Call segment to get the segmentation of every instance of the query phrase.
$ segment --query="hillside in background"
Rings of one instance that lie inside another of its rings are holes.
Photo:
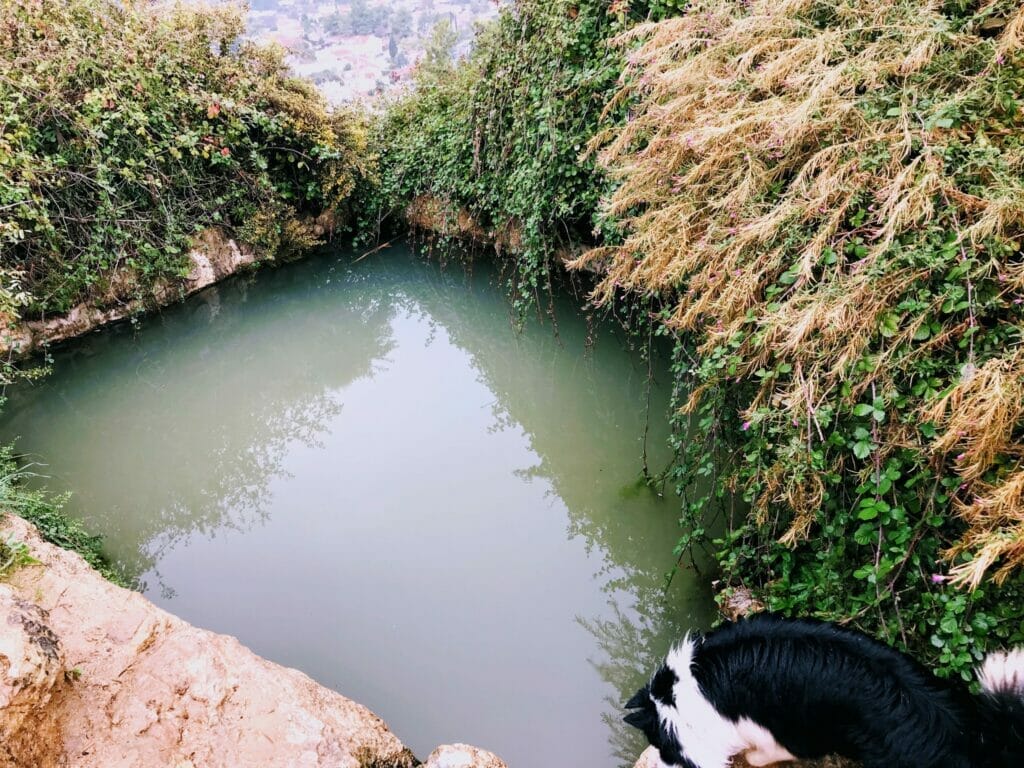
[[[377,93],[409,78],[413,64],[421,57],[434,30],[439,25],[447,25],[455,42],[456,54],[467,52],[478,22],[495,17],[498,3],[494,0],[278,0],[252,0],[247,20],[248,36],[260,42],[277,42],[289,51],[288,62],[296,74],[311,79],[330,102],[336,104]]]

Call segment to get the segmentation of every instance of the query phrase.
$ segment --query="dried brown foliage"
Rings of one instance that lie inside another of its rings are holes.
[[[1024,223],[1023,159],[1003,130],[943,119],[968,103],[984,104],[987,78],[1009,58],[1019,62],[1024,35],[1024,7],[1000,0],[975,4],[965,23],[955,25],[937,0],[751,0],[696,0],[684,17],[633,28],[617,40],[631,52],[617,103],[631,105],[629,122],[598,135],[590,147],[619,184],[606,209],[624,224],[624,244],[588,252],[574,264],[607,258],[612,266],[594,295],[604,302],[621,290],[670,296],[676,305],[669,325],[700,339],[702,355],[732,343],[739,361],[733,373],[737,380],[782,359],[792,364],[793,376],[765,379],[748,412],[767,405],[779,420],[800,426],[808,446],[825,440],[815,414],[823,403],[852,405],[868,390],[884,389],[897,353],[903,366],[915,356],[934,354],[966,338],[966,324],[948,324],[923,344],[915,341],[924,317],[904,317],[882,340],[879,328],[913,283],[928,279],[928,272],[894,256],[913,234],[944,225],[957,233],[959,249],[982,263],[967,283],[1000,274],[1007,292],[1024,289],[1022,269],[987,255],[994,241],[1019,246]],[[957,506],[970,530],[949,555],[970,551],[978,556],[956,576],[975,585],[992,563],[1001,562],[1000,576],[1024,562],[1024,465],[1017,439],[1024,415],[1024,358],[1019,350],[1003,350],[976,366],[973,349],[960,384],[937,403],[920,402],[920,419],[934,419],[943,430],[931,448],[938,463],[957,450],[964,456],[952,465],[974,500]],[[792,476],[780,465],[765,471],[756,514],[779,502],[792,508],[792,523],[782,539],[790,544],[807,536],[823,493],[820,480]],[[949,147],[973,142],[998,148],[1004,161],[970,177],[947,165]],[[882,453],[906,440],[905,426],[892,419],[878,427]],[[877,358],[873,373],[851,377],[851,368],[869,352]],[[692,409],[705,392],[698,387],[687,406]]]

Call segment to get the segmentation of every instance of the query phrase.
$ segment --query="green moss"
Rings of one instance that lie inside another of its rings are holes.
[[[24,543],[14,539],[10,538],[6,540],[0,539],[0,581],[23,565],[35,562]]]

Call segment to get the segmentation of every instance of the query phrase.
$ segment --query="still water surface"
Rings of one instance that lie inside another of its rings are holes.
[[[52,376],[13,393],[0,426],[0,440],[18,439],[18,450],[46,464],[47,487],[73,493],[68,509],[105,537],[109,555],[142,583],[150,600],[196,624],[238,637],[262,656],[296,668],[372,708],[422,758],[437,744],[461,740],[494,750],[516,768],[609,768],[630,763],[643,746],[637,734],[621,724],[621,705],[677,635],[710,619],[707,589],[683,572],[666,595],[663,576],[672,568],[678,504],[639,486],[648,370],[610,323],[588,323],[569,298],[556,304],[557,333],[550,322],[514,332],[498,278],[486,263],[442,269],[399,247],[353,264],[350,253],[333,253],[226,282],[158,315],[88,336],[56,352]],[[648,451],[652,468],[667,461],[662,431],[668,392],[654,385]]]

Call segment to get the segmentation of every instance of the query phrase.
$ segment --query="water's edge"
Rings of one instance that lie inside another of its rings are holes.
[[[11,617],[37,605],[45,623],[27,641],[38,646],[40,632],[57,642],[54,658],[29,686],[0,677],[0,688],[22,689],[22,696],[7,696],[8,705],[0,708],[0,726],[8,737],[7,746],[14,758],[23,743],[25,760],[39,768],[61,765],[66,755],[75,754],[76,765],[100,765],[135,742],[136,734],[122,734],[112,721],[93,729],[91,720],[103,714],[113,718],[113,701],[90,701],[81,690],[114,691],[126,706],[124,672],[144,666],[142,656],[153,657],[155,630],[146,635],[142,644],[125,650],[134,655],[115,678],[101,673],[111,654],[95,642],[98,637],[111,637],[110,628],[98,631],[94,624],[104,616],[116,623],[123,620],[124,602],[129,602],[150,621],[178,630],[187,639],[165,641],[174,650],[160,661],[190,672],[174,691],[159,691],[167,701],[159,702],[150,690],[146,707],[164,706],[190,717],[182,690],[211,685],[211,668],[196,672],[196,661],[216,657],[224,643],[237,645],[223,661],[229,662],[232,679],[243,679],[256,690],[283,692],[299,677],[299,690],[292,698],[292,709],[275,710],[276,722],[270,722],[254,707],[243,708],[236,723],[229,723],[220,704],[216,716],[225,726],[239,730],[229,742],[243,745],[249,741],[248,723],[258,718],[263,737],[277,728],[287,733],[281,740],[266,739],[277,751],[259,753],[261,763],[283,765],[309,754],[309,749],[328,755],[332,767],[339,748],[354,755],[360,765],[401,767],[443,765],[454,758],[469,768],[506,768],[493,753],[463,744],[439,746],[423,764],[396,738],[385,723],[368,709],[296,671],[258,657],[233,638],[198,629],[154,605],[142,595],[108,582],[76,553],[43,541],[35,527],[12,512],[0,511],[0,528],[6,540],[27,544],[37,564],[20,572],[11,580],[17,600],[9,603],[5,585],[0,583],[0,608]],[[125,319],[182,303],[195,293],[251,268],[267,265],[252,246],[229,237],[221,228],[211,228],[198,235],[188,257],[192,267],[180,284],[160,283],[148,297],[136,297],[104,309],[83,303],[61,318],[4,324],[0,332],[0,354],[17,359],[28,357],[47,345],[69,341]],[[218,723],[206,722],[211,754],[198,764],[241,764],[247,757],[236,751],[225,753]],[[189,739],[190,759],[175,765],[192,765],[203,740],[199,734]],[[68,682],[83,679],[83,667],[91,670],[86,686],[77,685],[79,695],[67,693]],[[344,734],[322,727],[331,720],[342,722]],[[256,676],[238,675],[242,667],[255,664]],[[21,717],[27,687],[31,717]],[[227,665],[211,663],[214,675],[227,673]],[[306,724],[310,731],[297,737],[296,723]],[[70,647],[75,650],[73,668],[65,663]],[[89,753],[76,749],[80,740],[91,743]],[[316,222],[325,231],[335,223],[326,219]],[[238,683],[220,681],[237,695]],[[77,704],[86,706],[88,711],[68,712]],[[102,734],[104,744],[97,748],[95,734]],[[75,729],[84,723],[91,726],[82,733]],[[51,613],[58,608],[64,623]],[[154,742],[156,752],[168,747]]]
[[[72,763],[80,768],[99,768],[114,764],[195,766],[288,765],[412,768],[421,764],[380,718],[365,707],[315,682],[304,674],[260,658],[234,638],[199,629],[153,605],[146,597],[108,582],[76,554],[43,541],[32,525],[13,515],[0,516],[0,536],[26,543],[37,563],[21,567],[0,589],[0,613],[5,614],[0,651],[8,660],[0,679],[7,706],[0,708],[0,727],[5,735],[5,752],[19,764],[48,768]],[[504,768],[504,763],[489,753],[462,745],[438,747],[424,765],[435,766],[450,753],[465,753],[471,759],[459,765]]]
[[[82,302],[64,315],[48,319],[17,321],[0,314],[0,355],[13,359],[26,358],[48,345],[71,340],[103,327],[133,317],[181,303],[197,292],[245,270],[275,263],[272,259],[262,258],[255,247],[229,236],[221,227],[211,227],[197,235],[187,256],[190,266],[187,275],[178,282],[163,281],[156,284],[147,296],[118,296],[114,291],[100,304]],[[317,236],[329,235],[336,224],[333,215],[323,214],[312,223]],[[130,276],[121,276],[112,282],[132,283]]]

